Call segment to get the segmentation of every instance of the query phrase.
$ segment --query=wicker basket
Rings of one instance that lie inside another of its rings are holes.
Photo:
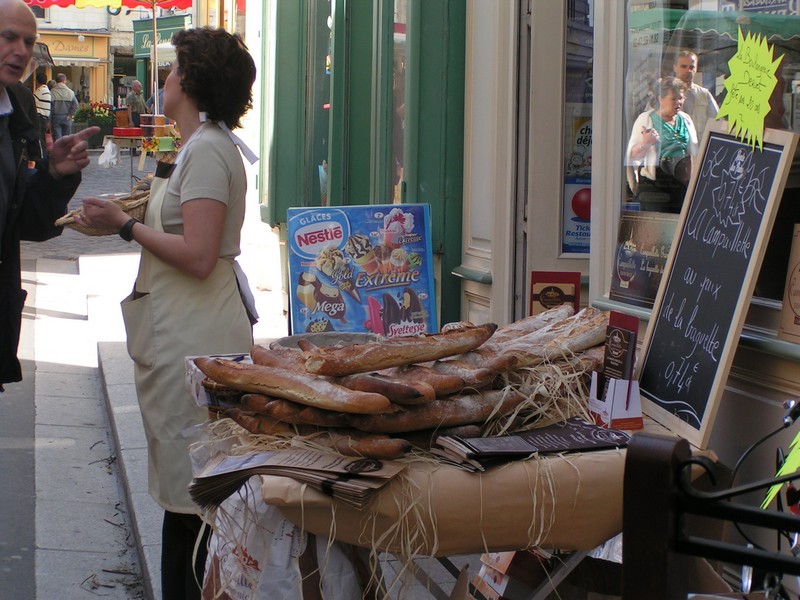
[[[133,192],[127,196],[110,200],[121,207],[126,214],[143,222],[150,194],[149,189]],[[55,225],[60,226],[64,226],[89,236],[103,236],[117,234],[115,230],[101,229],[81,226],[75,222],[75,216],[82,212],[82,208],[78,208],[71,211],[62,217],[56,220]]]

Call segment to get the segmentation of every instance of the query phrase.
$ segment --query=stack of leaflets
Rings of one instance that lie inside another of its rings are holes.
[[[335,498],[358,508],[364,507],[372,494],[387,483],[405,467],[401,463],[356,457],[349,457],[303,448],[260,452],[239,456],[220,455],[209,461],[195,477],[189,487],[190,497],[205,510],[217,507],[237,490],[253,475],[271,475],[291,477]]]
[[[554,424],[517,434],[491,437],[481,437],[439,436],[432,451],[440,457],[453,464],[474,471],[482,471],[495,464],[516,459],[523,459],[535,454],[541,454],[599,450],[626,447],[631,435],[623,431],[598,426],[576,417],[563,422]]]

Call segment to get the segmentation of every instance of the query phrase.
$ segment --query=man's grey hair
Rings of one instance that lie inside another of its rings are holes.
[[[60,73],[56,75],[56,82],[58,83],[62,83],[67,81],[67,78],[65,74],[61,73]]]

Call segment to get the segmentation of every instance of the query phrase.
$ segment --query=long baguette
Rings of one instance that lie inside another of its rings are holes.
[[[285,399],[272,399],[262,404],[259,411],[277,420],[294,425],[311,425],[320,427],[339,428],[350,427],[350,414],[321,409],[302,405]],[[246,400],[243,396],[243,402],[252,403],[252,399]]]
[[[292,400],[299,403],[324,409],[352,413],[374,414],[394,410],[393,406],[387,398],[379,394],[352,390],[306,373],[299,372],[253,364],[244,364],[218,358],[198,357],[193,360],[200,370],[208,377],[217,382],[246,391],[264,394]]]
[[[528,316],[503,326],[499,327],[493,336],[492,343],[508,341],[539,330],[545,327],[568,318],[574,315],[575,311],[572,304],[562,304],[557,306],[536,315]]]
[[[463,353],[478,347],[491,337],[497,327],[493,322],[479,326],[469,327],[445,333],[414,337],[396,337],[343,347],[314,348],[307,352],[306,369],[311,373],[323,375],[339,376],[374,371],[392,367],[435,360]]]
[[[378,393],[385,396],[394,403],[402,405],[415,405],[422,404],[432,401],[436,398],[436,393],[433,387],[428,383],[408,380],[377,373],[360,373],[337,378],[337,383],[353,390]]]
[[[393,460],[401,457],[411,450],[411,443],[403,439],[390,437],[384,434],[370,434],[351,429],[344,430],[328,429],[323,431],[317,436],[316,441],[329,441],[331,446],[343,455],[352,456],[360,456],[382,460]]]
[[[294,430],[290,425],[267,416],[235,408],[228,408],[222,413],[224,417],[230,418],[242,427],[252,434],[263,435],[292,434]]]
[[[484,422],[496,410],[497,416],[502,416],[512,411],[528,397],[524,394],[511,390],[495,390],[482,393],[468,394],[461,394],[451,399],[437,400],[431,403],[416,407],[409,407],[404,411],[389,414],[375,415],[349,415],[348,420],[352,427],[368,432],[392,434],[444,427],[451,427]]]
[[[460,377],[464,382],[465,388],[472,389],[481,389],[490,386],[498,374],[498,371],[492,370],[487,368],[475,366],[465,361],[457,359],[449,359],[435,362],[432,366],[433,369],[442,374],[454,375]]]
[[[256,344],[251,349],[250,353],[253,363],[264,366],[277,367],[294,371],[305,372],[305,357],[299,349],[285,348],[269,348]]]
[[[522,337],[501,348],[498,356],[514,356],[517,360],[516,369],[535,365],[545,361],[578,352],[597,345],[604,342],[609,314],[593,309],[585,309],[572,317],[536,332]]]
[[[446,373],[441,373],[429,366],[412,364],[398,367],[394,367],[380,371],[383,374],[405,380],[410,380],[428,384],[433,388],[437,397],[448,396],[459,392],[463,390],[465,386],[465,382],[460,376]]]

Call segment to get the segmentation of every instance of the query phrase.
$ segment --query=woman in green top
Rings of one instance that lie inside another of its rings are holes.
[[[691,157],[696,156],[698,149],[698,140],[694,124],[688,114],[681,111],[685,86],[681,80],[671,76],[663,78],[656,83],[656,94],[659,99],[659,108],[643,112],[635,121],[627,151],[628,181],[635,198],[640,202],[642,210],[676,213],[680,212],[691,172]]]

